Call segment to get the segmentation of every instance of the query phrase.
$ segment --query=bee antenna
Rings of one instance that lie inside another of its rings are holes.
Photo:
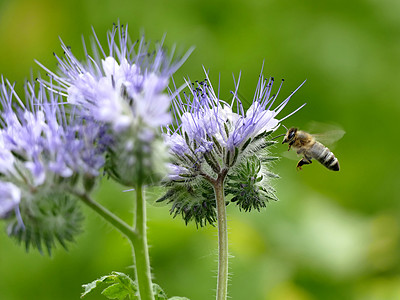
[[[281,134],[277,136],[276,136],[270,139],[273,140],[279,137],[286,135],[287,134]]]

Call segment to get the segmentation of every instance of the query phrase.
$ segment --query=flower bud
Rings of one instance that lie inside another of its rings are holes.
[[[72,242],[77,234],[81,232],[81,228],[83,217],[75,199],[71,196],[65,193],[54,192],[46,194],[25,195],[20,204],[19,209],[23,224],[18,220],[18,216],[15,214],[8,220],[7,231],[9,236],[15,238],[20,243],[25,244],[27,252],[31,247],[36,248],[42,255],[44,247],[50,256],[52,251],[58,242],[63,248],[67,249],[67,242]]]

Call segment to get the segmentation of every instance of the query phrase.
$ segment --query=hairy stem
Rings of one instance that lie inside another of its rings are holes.
[[[83,203],[90,207],[92,209],[108,222],[115,228],[118,230],[130,240],[135,239],[135,234],[134,229],[121,219],[106,208],[97,202],[92,199],[88,194],[84,193],[73,193],[81,199]]]
[[[223,173],[223,176],[219,176],[214,185],[214,189],[216,200],[217,211],[218,227],[218,270],[217,287],[217,291],[216,300],[225,300],[227,297],[228,273],[228,240],[227,227],[226,206],[224,196],[224,180],[225,176]]]
[[[142,186],[139,186],[136,190],[136,209],[135,226],[134,228],[130,226],[106,208],[91,198],[88,194],[84,193],[72,192],[84,203],[92,209],[115,228],[128,238],[131,243],[133,250],[133,254],[135,265],[135,269],[139,292],[141,300],[154,300],[152,289],[152,285],[147,241],[146,228],[146,209],[143,195]]]
[[[136,189],[136,211],[134,223],[135,223],[135,239],[131,239],[132,244],[133,248],[133,254],[135,263],[136,277],[137,279],[140,297],[141,300],[154,300],[154,297],[152,289],[152,285],[150,263],[147,239],[146,216],[146,203],[144,198],[142,186],[138,185]]]

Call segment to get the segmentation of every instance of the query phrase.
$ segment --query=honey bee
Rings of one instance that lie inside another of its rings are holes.
[[[297,168],[301,170],[303,165],[310,164],[312,163],[312,159],[316,159],[318,161],[323,165],[330,170],[335,171],[339,171],[339,161],[329,149],[319,142],[310,134],[306,132],[299,130],[296,128],[290,128],[285,135],[282,144],[287,143],[289,144],[288,152],[293,146],[296,150],[297,154],[304,156],[297,164]]]

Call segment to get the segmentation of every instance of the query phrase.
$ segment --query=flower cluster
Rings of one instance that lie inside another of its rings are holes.
[[[277,177],[267,170],[267,163],[276,159],[269,156],[268,147],[275,143],[268,139],[269,135],[278,128],[281,121],[293,114],[297,110],[278,120],[277,115],[281,112],[297,89],[278,105],[272,109],[274,103],[278,96],[282,83],[276,94],[272,95],[272,89],[274,78],[267,79],[260,75],[253,102],[249,108],[245,110],[238,96],[238,82],[230,103],[220,99],[214,90],[207,75],[206,80],[195,84],[187,82],[192,92],[188,95],[184,93],[182,98],[179,94],[174,100],[174,114],[176,118],[175,123],[165,130],[165,139],[170,148],[173,160],[170,166],[170,176],[164,181],[169,190],[159,201],[166,200],[173,203],[171,211],[175,215],[181,213],[186,223],[192,219],[198,224],[213,223],[215,219],[214,202],[208,198],[209,193],[189,193],[209,185],[212,193],[212,184],[222,176],[226,176],[225,181],[225,195],[231,194],[233,202],[246,211],[253,209],[258,209],[265,206],[265,202],[271,199],[276,199],[273,188],[269,186],[268,177]],[[195,219],[193,211],[197,211],[197,216],[205,216],[200,219]]]
[[[164,126],[171,122],[170,111],[171,96],[164,92],[168,84],[170,76],[175,72],[189,55],[190,50],[182,59],[172,62],[172,53],[169,57],[160,43],[151,53],[150,45],[142,39],[132,43],[129,39],[127,26],[117,25],[108,35],[108,53],[102,48],[95,33],[91,57],[85,47],[87,60],[83,64],[74,56],[70,48],[62,44],[65,55],[63,58],[56,56],[60,68],[61,76],[46,69],[52,78],[61,84],[61,93],[65,94],[69,103],[82,107],[84,115],[100,123],[107,125],[114,139],[114,143],[110,148],[106,169],[109,175],[121,183],[130,186],[138,185],[138,181],[151,182],[155,180],[165,173],[165,163],[166,157],[162,154],[167,152],[160,135],[160,126]]]
[[[2,79],[0,91],[1,110],[0,115],[0,218],[8,219],[8,233],[26,244],[27,249],[31,244],[41,251],[44,243],[49,253],[57,240],[64,246],[79,230],[79,222],[83,219],[75,204],[74,195],[90,192],[103,171],[118,182],[132,187],[156,181],[165,175],[168,152],[159,128],[171,122],[170,112],[171,96],[165,92],[170,77],[183,63],[190,51],[183,58],[173,61],[173,54],[168,56],[161,43],[153,51],[143,38],[133,44],[129,38],[127,28],[122,25],[115,26],[108,34],[108,53],[102,48],[96,34],[92,42],[92,55],[85,49],[87,61],[81,62],[72,54],[71,49],[63,43],[64,57],[55,55],[59,66],[59,74],[54,73],[42,66],[49,76],[48,81],[40,78],[25,85],[25,96],[20,98],[11,83]]]
[[[99,174],[99,170],[104,164],[104,147],[100,146],[105,135],[99,127],[75,115],[74,111],[68,111],[60,102],[59,95],[33,83],[27,82],[25,86],[25,93],[26,105],[18,96],[12,84],[2,79],[0,90],[0,100],[3,109],[0,114],[1,123],[0,136],[0,217],[9,219],[8,234],[18,236],[20,240],[24,240],[28,248],[31,243],[40,250],[43,241],[49,250],[54,244],[53,240],[54,236],[64,245],[64,239],[71,240],[81,218],[78,211],[67,209],[71,205],[55,199],[63,197],[58,191],[67,190],[77,185],[88,181],[92,182]],[[53,218],[38,216],[43,212],[38,207],[39,203],[43,203],[44,199],[51,197],[53,202]],[[62,220],[68,223],[72,220],[71,230],[65,228],[58,230],[56,224]],[[38,226],[39,222],[47,226]],[[43,231],[47,231],[44,237]]]

